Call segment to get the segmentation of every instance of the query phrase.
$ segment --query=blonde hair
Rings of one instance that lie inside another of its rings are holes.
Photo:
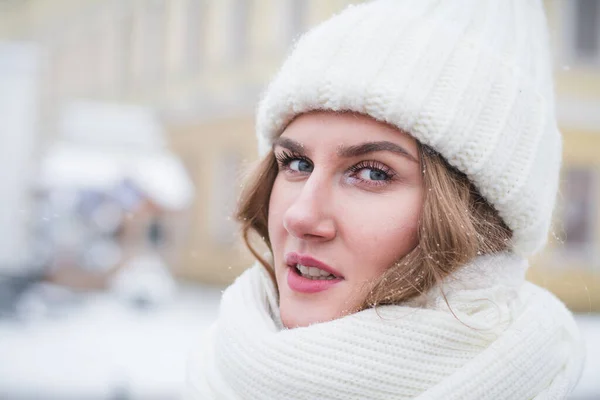
[[[387,304],[399,304],[428,290],[447,276],[478,255],[491,254],[509,249],[512,233],[497,212],[480,194],[464,174],[449,165],[441,155],[428,147],[418,144],[425,194],[423,207],[418,226],[418,245],[388,269],[373,285],[362,305],[361,309]],[[251,244],[250,233],[254,232],[258,234],[272,253],[268,232],[268,209],[271,192],[279,168],[272,151],[259,164],[248,180],[241,196],[236,217],[241,224],[242,237],[249,250],[266,269],[275,283],[275,275],[272,267]]]

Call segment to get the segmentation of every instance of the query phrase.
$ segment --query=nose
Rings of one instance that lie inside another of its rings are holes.
[[[306,181],[298,193],[297,197],[286,211],[283,218],[283,223],[284,227],[291,235],[303,240],[320,241],[328,241],[333,239],[336,235],[336,228],[332,213],[331,184],[320,178],[314,172]]]

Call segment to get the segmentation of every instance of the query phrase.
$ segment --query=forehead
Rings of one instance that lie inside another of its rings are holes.
[[[319,145],[319,147],[330,147],[335,150],[343,146],[353,145],[367,141],[388,141],[402,145],[416,151],[417,142],[413,137],[397,128],[364,115],[350,112],[343,112],[316,111],[303,114],[294,119],[283,132],[282,136],[290,138],[304,145]]]

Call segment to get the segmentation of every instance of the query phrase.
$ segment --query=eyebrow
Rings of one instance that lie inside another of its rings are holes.
[[[386,151],[398,154],[403,156],[414,162],[418,162],[417,158],[410,153],[410,152],[400,145],[387,141],[379,141],[375,142],[370,142],[346,147],[341,145],[337,153],[342,157],[355,157],[374,152]]]
[[[418,162],[417,158],[403,147],[397,144],[387,141],[378,141],[376,142],[368,142],[357,145],[349,146],[340,146],[337,152],[340,157],[349,158],[356,157],[370,153],[383,151],[387,151],[401,155],[414,162]],[[280,136],[273,141],[273,148],[280,146],[298,154],[304,155],[305,151],[303,145],[291,139]]]
[[[284,137],[279,137],[274,139],[272,147],[273,149],[278,146],[285,148],[295,153],[303,155],[305,154],[304,146],[301,144],[291,139]]]

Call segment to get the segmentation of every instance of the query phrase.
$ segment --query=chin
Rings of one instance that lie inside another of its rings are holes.
[[[319,310],[319,306],[315,306],[316,310],[312,307],[300,304],[288,305],[284,301],[280,307],[281,313],[281,319],[283,326],[289,329],[304,327],[318,323],[330,321],[340,317],[331,313],[323,312],[323,310]]]
[[[336,318],[323,319],[317,318],[308,318],[304,319],[293,316],[290,318],[286,318],[282,315],[282,323],[285,328],[290,329],[306,327],[315,324],[330,321]]]
[[[284,327],[288,329],[292,329],[296,328],[305,327],[311,325],[309,324],[311,323],[306,321],[302,322],[296,317],[289,317],[284,314],[281,315],[281,320]]]
[[[321,302],[316,302],[312,304],[294,299],[280,299],[280,315],[283,326],[289,329],[304,327],[314,324],[331,321],[352,313],[352,311],[346,310],[341,310],[336,307],[332,307],[331,300],[325,303]]]

